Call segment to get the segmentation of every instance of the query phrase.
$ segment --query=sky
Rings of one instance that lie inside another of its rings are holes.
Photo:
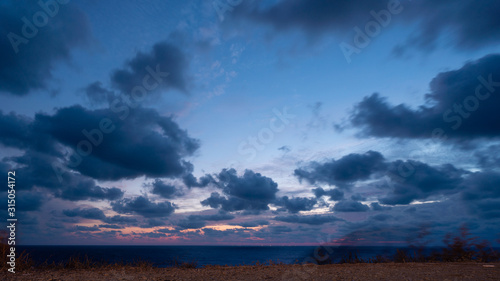
[[[0,165],[3,175],[15,170],[17,237],[19,244],[32,245],[374,245],[442,244],[443,237],[465,225],[473,235],[497,245],[500,241],[500,99],[500,1],[365,0],[351,1],[301,0],[127,1],[65,0],[19,1],[7,0],[0,4]],[[7,189],[3,189],[3,208],[7,217]]]

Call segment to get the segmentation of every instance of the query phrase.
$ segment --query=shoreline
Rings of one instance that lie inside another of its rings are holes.
[[[469,262],[461,262],[415,263],[339,264],[323,265],[310,264],[300,265],[269,265],[221,266],[210,266],[202,268],[158,268],[148,267],[144,268],[127,266],[93,269],[29,269],[14,273],[4,272],[0,273],[0,279],[5,280],[119,280],[500,280],[500,262],[489,263]]]

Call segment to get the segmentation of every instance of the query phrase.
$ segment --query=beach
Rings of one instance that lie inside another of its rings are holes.
[[[30,269],[15,273],[2,272],[0,276],[2,280],[49,280],[53,281],[60,280],[159,280],[163,281],[170,280],[500,280],[500,263],[391,263],[369,264],[348,264],[316,265],[312,264],[302,265],[240,266],[232,267],[212,266],[201,268],[151,268],[129,267],[90,270],[86,269],[73,270],[69,269],[43,270]]]

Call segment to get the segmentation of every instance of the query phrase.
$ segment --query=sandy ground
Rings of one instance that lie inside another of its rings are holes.
[[[325,265],[321,266],[313,265],[285,265],[263,266],[215,267],[196,269],[168,268],[147,269],[125,268],[116,270],[69,270],[43,271],[31,270],[14,274],[6,272],[0,274],[0,280],[49,280],[53,281],[60,280],[160,280],[164,281],[171,280],[399,280],[500,280],[500,263],[485,264],[477,263],[413,263],[401,264],[390,263],[386,264],[359,264]]]

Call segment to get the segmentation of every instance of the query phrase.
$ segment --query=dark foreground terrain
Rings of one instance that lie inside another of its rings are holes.
[[[75,269],[35,270],[26,270],[14,274],[6,272],[0,274],[0,280],[137,280],[271,280],[411,280],[500,280],[500,263],[384,263],[382,264],[339,264],[318,266],[313,264],[305,265],[242,266],[236,267],[223,267],[217,266],[201,268],[147,268],[127,267],[90,270]]]

